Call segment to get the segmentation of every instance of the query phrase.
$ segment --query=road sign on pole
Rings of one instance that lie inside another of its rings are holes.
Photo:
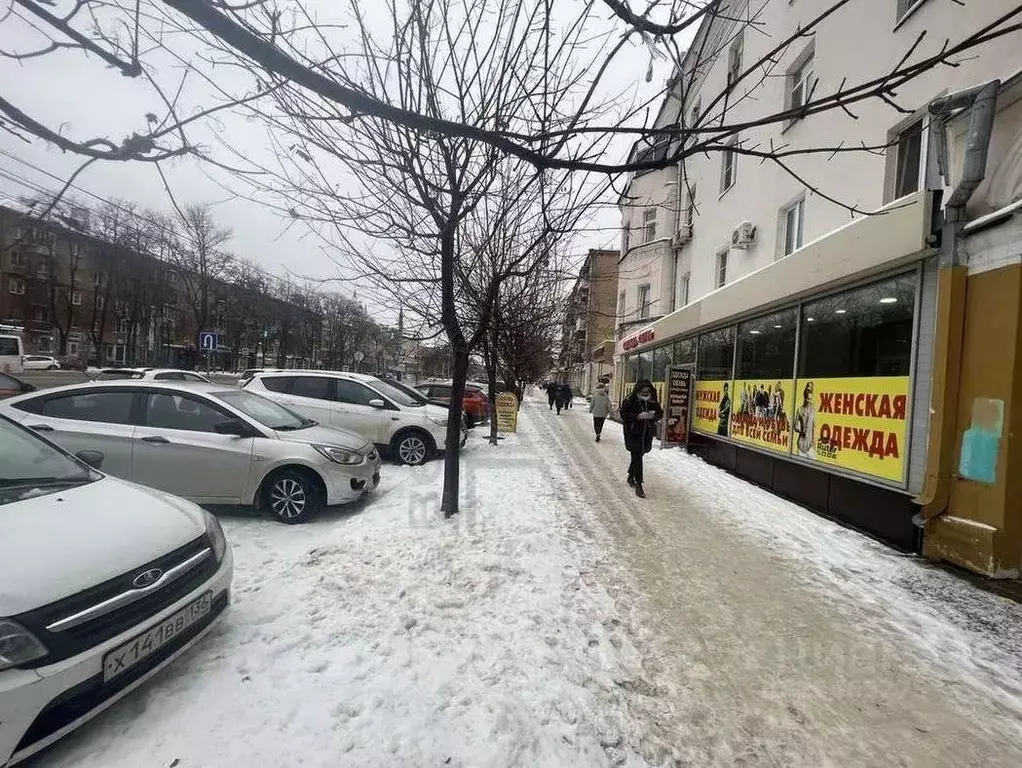
[[[199,337],[201,349],[207,351],[216,351],[218,348],[218,334],[215,332],[202,332]]]

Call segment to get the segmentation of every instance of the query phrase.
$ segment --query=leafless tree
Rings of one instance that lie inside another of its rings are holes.
[[[189,204],[179,210],[180,239],[175,250],[171,252],[170,263],[176,272],[176,279],[181,286],[184,302],[190,312],[195,334],[195,347],[199,348],[199,335],[209,328],[209,322],[216,314],[216,302],[220,299],[219,288],[229,278],[234,261],[234,255],[223,247],[233,237],[230,229],[217,223],[209,205]]]

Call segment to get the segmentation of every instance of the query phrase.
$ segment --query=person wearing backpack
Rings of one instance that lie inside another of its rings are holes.
[[[639,380],[630,395],[623,400],[620,407],[620,414],[623,424],[625,446],[631,456],[627,477],[629,485],[634,487],[636,495],[641,498],[645,498],[643,468],[643,456],[651,450],[656,423],[663,418],[663,410],[657,399],[656,391],[650,380]]]

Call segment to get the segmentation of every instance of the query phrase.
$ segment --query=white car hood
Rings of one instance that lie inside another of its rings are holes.
[[[447,408],[442,407],[431,404],[426,404],[424,407],[424,415],[431,420],[438,421],[446,421],[448,418],[448,412]]]
[[[194,540],[206,531],[203,510],[184,499],[110,477],[105,477],[99,481],[20,501],[0,505],[0,616],[11,616],[46,605],[134,569]]]
[[[292,442],[310,444],[327,445],[355,451],[367,451],[371,446],[370,441],[363,436],[347,430],[321,425],[293,431],[278,431],[274,433],[282,440]]]

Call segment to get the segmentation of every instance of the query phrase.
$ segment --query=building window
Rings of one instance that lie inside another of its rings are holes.
[[[69,342],[67,347],[69,356],[77,356],[79,352],[79,344],[76,342]]]
[[[784,236],[783,255],[787,256],[802,247],[803,241],[805,199],[803,198],[783,211],[783,230]]]
[[[675,343],[673,352],[675,365],[693,364],[696,360],[696,351],[697,341],[696,337],[691,337]]]
[[[793,110],[800,109],[811,100],[813,87],[815,83],[814,66],[814,59],[810,57],[800,65],[789,77],[789,108]]]
[[[643,212],[643,219],[644,243],[649,243],[656,239],[657,219],[657,208],[646,208]]]
[[[167,274],[168,282],[173,285],[177,283],[177,279],[178,277],[176,271],[169,271]]]
[[[76,290],[72,292],[71,302],[73,306],[80,306],[82,302],[82,298],[81,291]]]
[[[21,267],[25,266],[26,262],[24,255],[19,251],[15,250],[11,252],[11,265],[14,267]]]
[[[11,277],[9,280],[9,293],[13,295],[25,295],[25,282],[22,278],[16,277]]]
[[[44,354],[48,354],[52,353],[52,337],[48,336],[43,336],[38,338],[37,345],[37,351]]]
[[[9,309],[8,314],[8,320],[15,321],[20,321],[22,318],[22,316],[20,308],[14,307]]]
[[[48,279],[50,274],[49,265],[45,262],[38,264],[37,275],[39,279]]]
[[[98,272],[93,274],[93,284],[95,288],[99,288],[102,284],[103,280],[103,274]]]
[[[650,317],[651,303],[651,286],[648,284],[638,286],[638,295],[637,302],[639,309],[639,319],[646,319]]]
[[[726,284],[727,280],[728,256],[728,250],[723,250],[716,255],[716,263],[715,288],[721,288]]]
[[[793,308],[741,323],[738,328],[735,378],[741,380],[766,379],[791,379],[794,370],[797,311]]]
[[[798,378],[820,378],[906,376],[910,374],[915,298],[918,280],[915,272],[831,296],[803,305]]]
[[[129,322],[127,318],[118,319],[116,326],[116,332],[119,334],[127,334],[129,330]]]
[[[721,194],[725,193],[735,184],[737,171],[736,165],[737,157],[732,145],[721,152],[722,159],[721,178]]]
[[[711,381],[728,380],[732,379],[734,347],[733,327],[726,327],[700,335],[698,342],[698,358],[697,379]]]
[[[687,273],[682,276],[679,285],[679,306],[685,306],[689,303],[690,287],[690,273]]]
[[[691,112],[690,127],[694,127],[698,125],[702,111],[701,98],[696,100]]]
[[[743,37],[740,32],[729,48],[727,78],[727,84],[730,86],[737,82],[742,72],[743,44]]]
[[[620,291],[618,299],[618,314],[621,319],[625,316],[626,292],[624,291]]]
[[[920,189],[922,165],[924,121],[919,120],[898,133],[896,140],[896,160],[895,199],[914,193]]]
[[[694,183],[689,186],[688,201],[685,213],[685,218],[684,222],[686,227],[688,227],[690,232],[692,227],[693,227],[696,204],[697,187]]]
[[[630,248],[630,227],[626,224],[622,229],[622,252],[623,254],[628,252]]]
[[[48,322],[48,310],[43,307],[35,307],[33,314],[33,319],[37,322],[43,323]]]

